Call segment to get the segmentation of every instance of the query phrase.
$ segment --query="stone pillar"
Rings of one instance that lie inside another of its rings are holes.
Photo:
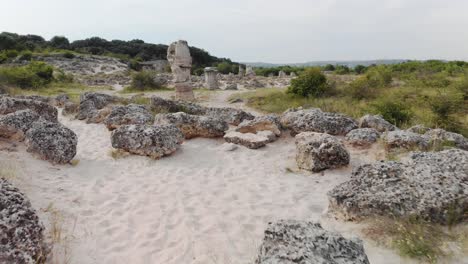
[[[189,49],[187,41],[183,40],[176,41],[178,42],[173,42],[169,47],[167,53],[167,58],[170,64],[173,75],[174,75],[175,89],[176,94],[175,95],[177,99],[186,100],[194,100],[194,95],[191,83],[191,68],[192,60]]]
[[[257,76],[256,75],[252,67],[251,66],[247,66],[246,71],[246,76],[251,77]]]
[[[281,78],[286,78],[287,76],[285,72],[283,71],[279,71],[278,77]]]
[[[241,78],[242,77],[245,75],[245,72],[242,66],[240,64],[239,66],[239,70],[238,74]]]
[[[290,75],[290,77],[296,77],[296,73],[295,72],[291,72]]]
[[[204,69],[205,75],[205,82],[206,88],[212,90],[219,89],[218,76],[218,72],[216,68],[212,67],[207,67]]]

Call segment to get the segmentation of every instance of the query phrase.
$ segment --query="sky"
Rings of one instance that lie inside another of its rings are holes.
[[[63,35],[73,40],[96,36],[110,40],[115,39],[129,40],[142,38],[145,42],[167,44],[179,39],[186,39],[191,46],[201,47],[217,57],[227,57],[240,62],[296,63],[311,61],[390,59],[429,59],[468,60],[468,0],[269,0],[47,0],[0,0],[2,11],[0,18],[0,31],[40,35],[48,39],[56,35]]]

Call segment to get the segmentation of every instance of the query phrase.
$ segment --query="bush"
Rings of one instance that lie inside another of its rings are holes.
[[[24,61],[30,61],[32,58],[32,52],[28,51],[23,52],[19,57],[19,60]]]
[[[338,74],[342,75],[347,74],[349,74],[351,70],[350,69],[348,66],[344,65],[338,65],[337,67],[336,65],[335,73]]]
[[[8,67],[0,68],[0,83],[4,83],[9,85],[16,86],[22,88],[38,88],[46,85],[50,83],[53,79],[53,68],[49,65],[42,62],[32,62],[26,66],[14,67]]]
[[[367,69],[368,68],[362,65],[358,65],[354,67],[354,71],[358,74],[362,74],[365,73],[365,72]]]
[[[327,82],[326,76],[317,68],[311,68],[306,70],[298,76],[298,78],[291,80],[291,85],[286,92],[293,94],[299,95],[305,97],[311,96],[314,97],[320,97],[326,94],[329,89]]]
[[[386,99],[375,102],[372,106],[376,113],[382,115],[384,119],[399,127],[400,126],[408,122],[412,118],[412,114],[409,108],[403,103],[399,101],[390,101]]]
[[[14,50],[7,50],[5,53],[8,58],[13,59],[11,58],[16,58],[18,55],[19,54],[18,51]]]
[[[379,67],[374,67],[368,70],[365,76],[361,77],[350,83],[349,87],[346,91],[352,98],[361,100],[362,99],[370,98],[374,98],[378,95],[379,89],[387,86],[391,84],[392,78],[391,73],[386,67],[382,66],[377,66]]]
[[[140,65],[139,60],[135,59],[131,59],[133,60],[130,60],[129,64],[129,68],[136,71],[140,71],[142,68],[141,63]]]
[[[335,66],[331,64],[326,64],[328,65],[324,66],[323,70],[326,71],[335,71]]]
[[[68,59],[72,59],[75,58],[75,54],[69,51],[65,51],[67,52],[63,53],[63,57]]]
[[[136,90],[157,89],[158,89],[162,88],[162,84],[155,81],[155,77],[154,73],[146,71],[141,71],[143,72],[138,72],[133,75],[132,80],[131,87]]]
[[[0,64],[5,62],[9,59],[8,58],[4,52],[3,52],[1,53],[0,54]]]

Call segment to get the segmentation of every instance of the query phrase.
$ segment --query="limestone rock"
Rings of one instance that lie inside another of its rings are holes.
[[[21,99],[4,96],[0,96],[0,114],[7,114],[15,112],[20,110],[24,110],[29,109],[35,112],[41,117],[51,122],[58,122],[58,113],[56,108],[46,103],[39,101],[28,99]]]
[[[318,172],[326,169],[335,168],[348,165],[350,161],[350,155],[349,153],[339,139],[328,134],[311,132],[304,132],[296,135],[296,161],[299,168],[316,172]]]
[[[207,67],[204,69],[205,75],[205,84],[207,89],[214,90],[219,89],[219,84],[217,74],[218,76],[218,72],[216,68],[214,67]]]
[[[48,252],[43,233],[44,228],[26,196],[4,179],[0,177],[0,263],[21,263],[28,264],[43,263]]]
[[[193,100],[194,96],[190,80],[191,75],[190,75],[192,60],[190,53],[189,47],[187,41],[183,40],[181,40],[172,43],[168,48],[167,53],[167,58],[170,64],[172,72],[174,76],[175,87],[176,93],[176,98],[183,100]]]
[[[22,110],[2,116],[0,116],[0,137],[9,138],[21,141],[24,139],[25,134],[27,130],[29,130],[34,122],[39,119],[39,115],[35,112],[31,110],[27,109],[28,110]]]
[[[407,128],[407,131],[419,134],[424,134],[430,130],[432,129],[426,127],[422,125],[416,125],[412,127],[411,126],[408,130]]]
[[[86,92],[80,96],[80,100],[79,111],[76,118],[80,120],[84,120],[86,119],[88,123],[98,123],[95,121],[101,121],[104,119],[98,116],[103,114],[98,111],[112,103],[119,102],[118,98],[110,95],[100,93]]]
[[[263,147],[268,143],[272,142],[277,137],[270,131],[262,131],[256,134],[250,133],[243,133],[232,131],[227,133],[224,137],[225,141],[229,143],[239,144],[251,149],[257,149]]]
[[[407,131],[401,130],[396,130],[392,131],[383,134],[383,140],[386,148],[391,149],[398,148],[410,150],[418,149],[423,150],[427,149],[429,146],[429,139],[419,134]]]
[[[206,108],[197,104],[189,102],[169,100],[170,99],[164,99],[153,95],[150,99],[150,105],[152,110],[156,112],[163,113],[169,113],[184,112],[189,114],[200,115],[205,114]]]
[[[104,121],[105,124],[108,129],[111,130],[115,129],[122,125],[139,124],[151,124],[154,122],[154,118],[152,114],[145,106],[141,105],[134,104],[130,104],[125,106],[113,106],[111,112]]]
[[[156,117],[156,124],[172,124],[179,128],[184,135],[186,139],[197,137],[205,137],[209,138],[220,137],[224,136],[225,131],[229,129],[229,125],[224,121],[220,119],[211,117],[192,115],[181,112],[176,113],[164,114],[158,114]]]
[[[430,140],[431,144],[438,144],[443,145],[449,143],[447,144],[452,144],[456,147],[468,151],[468,139],[463,136],[463,135],[451,132],[446,131],[442,129],[429,129],[424,135],[424,137],[428,138]]]
[[[337,233],[330,232],[323,229],[319,223],[291,220],[281,220],[275,223],[269,223],[255,263],[258,264],[294,264],[298,263],[303,264],[369,264],[369,261],[365,253],[362,241],[356,238],[351,239],[347,239]]]
[[[409,160],[405,162],[384,161],[360,166],[353,171],[350,180],[337,186],[328,193],[329,201],[329,211],[342,218],[349,220],[371,217],[379,215],[401,217],[416,215],[437,223],[458,222],[467,220],[466,210],[468,210],[468,152],[456,149],[438,152],[416,153],[412,154]]]
[[[66,103],[70,101],[70,99],[68,95],[66,94],[61,94],[57,96],[56,96],[54,100],[56,106],[59,107],[64,107]]]
[[[66,102],[63,107],[62,114],[65,115],[72,115],[78,113],[79,109],[79,105],[77,103],[71,102]]]
[[[370,145],[376,142],[380,138],[380,134],[376,129],[372,128],[361,128],[359,129],[355,129],[350,131],[346,136],[346,140],[351,144],[354,146],[360,146],[365,147]]]
[[[216,108],[218,107],[211,107],[207,108],[204,114],[211,117],[218,118],[232,125],[238,125],[245,120],[249,120],[254,119],[254,116],[249,113],[239,109],[226,107]]]
[[[280,120],[282,126],[291,130],[291,134],[294,135],[304,132],[314,132],[327,133],[333,135],[346,135],[350,131],[357,128],[357,123],[351,118],[342,114],[323,112],[317,108],[303,110],[299,109],[289,109],[283,114]]]
[[[267,130],[273,132],[276,136],[280,136],[281,134],[281,129],[280,131],[281,125],[279,119],[276,115],[265,115],[263,116],[258,116],[251,120],[245,120],[240,123],[236,129],[237,132],[246,133],[256,133],[260,131],[264,131]]]
[[[392,131],[397,130],[397,127],[392,124],[384,119],[382,116],[378,115],[365,115],[359,119],[359,127],[362,128],[373,128],[380,132]]]
[[[40,120],[32,124],[32,127],[26,132],[25,141],[28,151],[36,154],[43,159],[55,163],[62,164],[70,162],[76,154],[77,141],[78,141],[76,134],[72,131],[59,123],[54,123]]]
[[[111,139],[112,146],[115,148],[120,149],[139,155],[147,156],[156,159],[169,155],[176,151],[180,144],[183,142],[184,136],[180,130],[176,126],[172,125],[153,126],[151,125],[125,125],[118,128],[112,132]]]

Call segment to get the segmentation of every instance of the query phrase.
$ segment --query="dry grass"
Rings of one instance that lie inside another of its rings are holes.
[[[72,235],[66,233],[63,228],[64,224],[64,216],[52,203],[47,207],[43,211],[49,214],[49,226],[48,230],[47,237],[50,242],[52,246],[52,251],[48,259],[48,263],[57,264],[67,264],[71,262],[70,247],[70,242],[72,238]]]
[[[0,161],[0,178],[3,178],[7,180],[11,180],[16,178],[17,176],[17,168],[16,164],[12,163],[13,162]]]
[[[110,150],[109,151],[109,156],[113,157],[112,158],[116,160],[119,159],[129,156],[129,153],[123,150],[119,149],[112,149]]]

